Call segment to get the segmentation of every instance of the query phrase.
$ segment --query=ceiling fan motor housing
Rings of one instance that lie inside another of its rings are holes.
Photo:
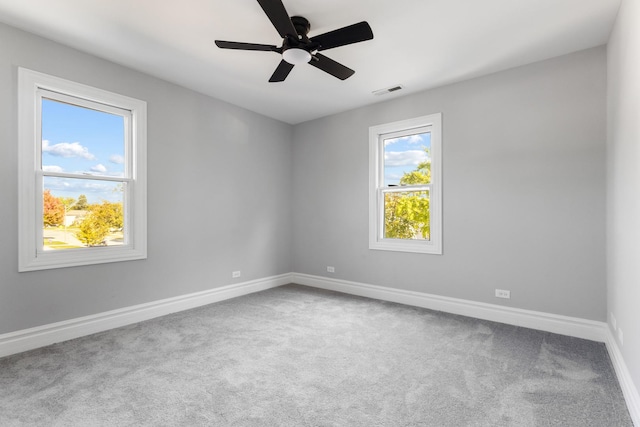
[[[309,21],[305,18],[300,16],[291,16],[291,21],[299,37],[303,39],[307,39],[307,35],[310,30],[310,25]]]

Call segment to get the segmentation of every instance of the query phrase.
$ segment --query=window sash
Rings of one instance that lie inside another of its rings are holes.
[[[38,172],[36,183],[36,192],[40,197],[39,203],[36,203],[36,218],[43,218],[44,214],[44,202],[42,196],[44,193],[44,177],[48,176],[76,179],[123,183],[123,196],[122,200],[123,206],[123,244],[117,246],[120,248],[124,247],[131,248],[133,239],[131,220],[133,212],[131,193],[135,185],[135,181],[131,179],[98,179],[92,176],[75,175],[71,176],[66,176],[71,174],[49,173],[45,174]],[[36,251],[37,255],[45,254],[44,241],[44,232],[42,220],[38,226],[36,226]],[[80,251],[90,250],[93,249],[89,247],[73,248],[74,251]],[[47,255],[50,252],[46,251]]]
[[[131,177],[132,166],[131,161],[131,148],[133,139],[131,123],[132,115],[131,110],[125,109],[102,103],[45,89],[37,89],[36,94],[37,107],[36,112],[36,169],[35,173],[36,195],[42,195],[44,191],[44,177],[52,177],[113,182],[123,183],[124,195],[123,194],[124,244],[117,247],[128,247],[131,243],[130,222],[131,212],[133,208],[130,195],[130,190],[134,185],[134,181]],[[124,118],[124,177],[114,177],[102,175],[95,175],[88,173],[76,173],[43,171],[42,166],[42,142],[43,138],[42,131],[42,107],[43,99],[55,101],[78,107],[119,116]],[[39,256],[45,252],[43,243],[44,239],[44,231],[42,225],[36,228],[36,251]],[[43,218],[44,208],[42,197],[36,204],[36,218]],[[86,250],[92,248],[84,247],[73,250]]]
[[[430,192],[433,186],[432,182],[431,184],[407,185],[380,187],[377,191],[385,193],[396,192],[414,192],[422,191],[426,190]]]
[[[379,158],[378,166],[379,170],[377,176],[376,187],[385,187],[385,163],[384,154],[386,153],[385,144],[385,140],[400,138],[420,134],[432,133],[432,125],[425,125],[427,126],[422,126],[385,133],[378,136],[378,142]]]
[[[83,178],[90,177],[97,179],[106,179],[113,178],[118,180],[127,179],[131,180],[133,171],[132,156],[132,146],[134,141],[132,124],[133,114],[131,110],[115,106],[105,103],[87,99],[79,96],[73,96],[50,90],[40,88],[36,90],[36,124],[41,125],[36,127],[36,171],[41,173],[46,176],[75,177]],[[83,108],[115,115],[123,117],[124,121],[124,173],[123,177],[110,177],[102,175],[63,173],[47,172],[42,170],[42,103],[43,99],[47,99]]]
[[[379,219],[377,222],[378,227],[377,232],[378,240],[402,242],[407,242],[418,241],[422,242],[432,240],[430,239],[398,239],[385,237],[385,222],[386,218],[385,213],[385,195],[389,193],[409,193],[426,191],[429,195],[429,199],[431,199],[432,184],[423,184],[421,185],[385,187],[378,188],[377,204],[378,202],[378,210],[377,214]],[[431,212],[431,205],[429,209]]]

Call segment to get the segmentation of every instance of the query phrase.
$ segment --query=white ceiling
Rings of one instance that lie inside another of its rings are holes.
[[[368,21],[374,32],[373,40],[323,51],[325,55],[355,70],[356,74],[343,82],[309,65],[296,66],[284,83],[267,83],[281,58],[275,53],[218,49],[214,44],[214,39],[281,45],[281,39],[256,0],[183,0],[179,2],[160,0],[0,0],[0,21],[274,118],[293,124],[399,96],[600,45],[606,43],[621,0],[283,0],[289,14],[305,16],[311,23],[310,37],[364,20]],[[381,96],[373,96],[372,91],[402,84],[404,90]]]

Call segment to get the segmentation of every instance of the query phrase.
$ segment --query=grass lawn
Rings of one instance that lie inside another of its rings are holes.
[[[69,244],[67,243],[54,240],[45,240],[44,245],[45,248],[52,249],[62,249],[79,248],[83,246],[78,246]]]

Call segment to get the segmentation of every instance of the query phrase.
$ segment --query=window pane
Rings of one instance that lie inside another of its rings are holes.
[[[431,142],[431,132],[412,134],[399,137],[384,139],[384,186],[427,184],[431,182],[431,160],[430,156]]]
[[[430,240],[430,212],[429,208],[430,202],[428,189],[418,191],[392,191],[384,192],[384,238],[397,239],[420,240]]]
[[[43,178],[43,246],[44,250],[63,249],[70,249],[94,246],[111,246],[124,244],[124,191],[126,183],[97,180],[50,177]]]
[[[42,103],[42,169],[46,172],[62,172],[76,174],[123,177],[125,171],[124,167],[125,159],[125,126],[124,117],[117,115],[43,98]]]

